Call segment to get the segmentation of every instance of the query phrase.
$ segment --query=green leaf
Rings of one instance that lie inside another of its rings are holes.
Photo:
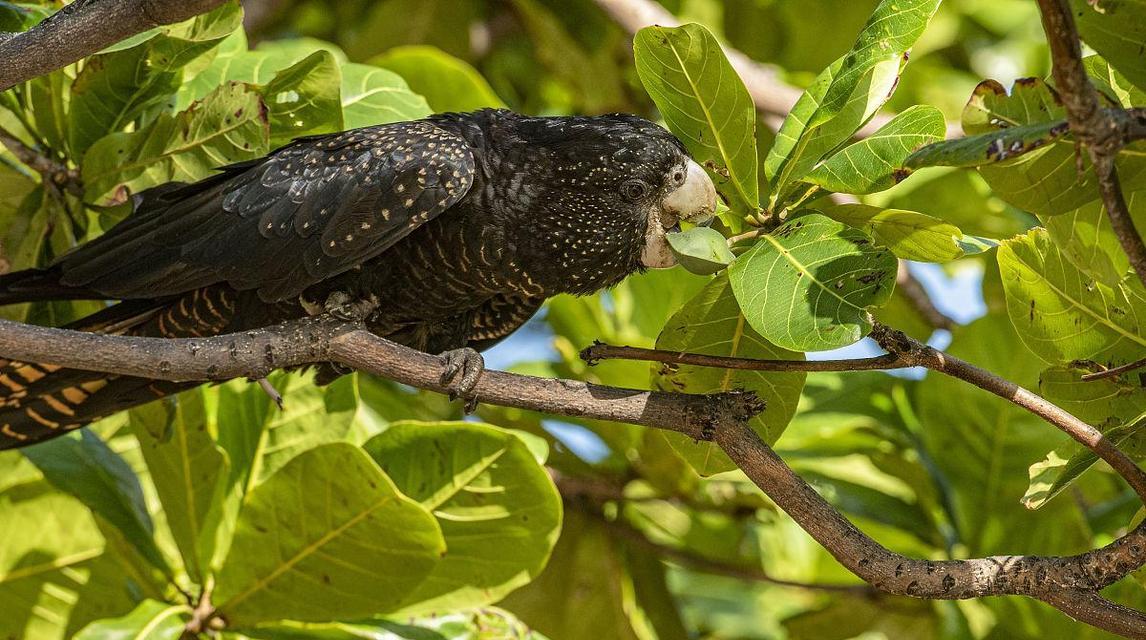
[[[196,389],[167,400],[138,407],[130,411],[130,422],[165,514],[167,522],[190,577],[201,585],[208,572],[215,544],[215,533],[220,515],[223,481],[228,475],[228,463],[225,455],[208,433],[201,390]]]
[[[719,276],[702,290],[667,322],[656,343],[658,349],[750,358],[804,360],[802,354],[777,347],[758,334],[744,319],[726,276]],[[750,425],[767,443],[775,443],[795,413],[805,378],[802,372],[759,372],[680,365],[653,365],[653,382],[659,390],[688,393],[714,393],[740,389],[754,391],[765,403],[765,410],[751,419]],[[715,443],[696,441],[681,434],[664,434],[673,448],[702,476],[735,469],[734,465]]]
[[[869,233],[879,243],[891,249],[899,258],[924,262],[948,262],[964,256],[963,234],[957,227],[938,219],[917,212],[898,209],[888,209],[862,204],[845,204],[830,207],[824,210],[825,214],[833,219]]]
[[[1085,57],[1083,61],[1088,74],[1102,92],[1114,99],[1123,107],[1131,107],[1146,104],[1146,89],[1137,87],[1128,80],[1126,76],[1110,65],[1100,56],[1093,55]]]
[[[736,258],[728,247],[726,238],[719,231],[706,227],[695,227],[683,232],[665,234],[676,262],[692,273],[706,276],[722,270]]]
[[[32,27],[53,13],[50,7],[37,6],[29,3],[19,3],[4,1],[0,3],[0,31],[15,32],[22,32]]]
[[[905,166],[912,170],[932,166],[976,167],[1012,159],[1051,143],[1068,135],[1070,127],[1065,120],[1055,120],[1040,123],[1007,127],[998,131],[978,134],[931,144],[911,154],[905,161]]]
[[[344,128],[340,98],[341,72],[333,55],[326,51],[317,51],[311,55],[276,74],[260,91],[267,106],[271,133],[270,144],[272,148],[280,146],[298,137],[340,131]]]
[[[686,146],[695,160],[705,166],[717,187],[733,209],[742,214],[754,212],[759,208],[755,135],[756,117],[753,104],[745,86],[727,60],[717,40],[702,25],[688,24],[677,28],[654,26],[639,30],[634,40],[635,65],[643,85],[659,109],[669,128]]]
[[[505,108],[504,103],[477,70],[464,61],[431,46],[416,45],[391,48],[384,54],[369,60],[370,64],[387,69],[401,76],[409,85],[412,91],[423,96],[435,112],[466,112],[484,108]]]
[[[893,253],[874,244],[865,233],[813,212],[790,220],[762,238],[751,250],[738,258],[728,270],[731,284],[749,325],[775,345],[797,351],[824,350],[845,346],[861,339],[872,328],[868,308],[883,305],[893,293],[898,261]]]
[[[345,125],[348,129],[422,118],[433,112],[424,98],[411,91],[402,78],[393,72],[368,65],[352,63],[343,66],[341,95]]]
[[[1140,88],[1146,90],[1146,66],[1142,62],[1143,51],[1142,43],[1146,41],[1146,0],[1071,0],[1071,7],[1074,11],[1076,25],[1083,40],[1097,51],[1116,68]]]
[[[86,201],[98,205],[118,204],[126,200],[129,194],[171,181],[194,181],[208,176],[214,168],[263,155],[268,151],[268,124],[266,108],[259,94],[242,84],[230,83],[222,86],[199,102],[176,115],[160,114],[155,121],[135,132],[111,134],[97,141],[86,154],[82,166]]]
[[[882,0],[864,26],[850,51],[824,70],[804,93],[787,116],[765,161],[765,171],[773,190],[773,203],[787,185],[803,178],[825,154],[850,138],[890,97],[898,82],[899,75],[907,61],[907,53],[921,34],[939,5],[939,0]]]
[[[1066,115],[1058,97],[1041,79],[1026,78],[1016,81],[1010,96],[998,82],[987,80],[978,85],[963,112],[963,126],[968,135],[990,134],[998,136],[998,131],[1040,124],[1047,132],[1037,135],[1038,129],[1021,129],[1016,139],[1004,135],[1004,143],[1022,151],[1023,145],[1035,144],[1040,146],[1015,157],[1011,155],[1010,148],[992,147],[989,151],[998,161],[980,166],[978,170],[999,197],[1018,208],[1041,215],[1055,215],[1073,210],[1100,198],[1087,154],[1076,155],[1074,142],[1060,129]],[[1124,147],[1115,160],[1125,191],[1130,192],[1146,186],[1146,144],[1140,142]],[[1084,164],[1082,173],[1077,170],[1077,160],[1080,156]],[[1025,138],[1037,133],[1033,143]]]
[[[1044,229],[1035,229],[1022,236],[1004,242],[997,253],[1006,297],[1008,312],[1024,343],[1041,358],[1052,364],[1088,359],[1111,365],[1125,363],[1146,355],[1146,295],[1138,283],[1131,279],[1113,286],[1090,279],[1068,262]]]
[[[847,147],[828,158],[803,179],[831,191],[855,194],[866,194],[886,190],[906,177],[908,172],[903,169],[905,160],[914,150],[943,138],[946,126],[944,116],[937,108],[925,105],[918,105],[909,108],[895,117],[872,135]]]
[[[115,50],[88,58],[72,86],[69,110],[69,142],[72,153],[79,158],[97,140],[105,134],[121,130],[148,109],[163,103],[176,93],[182,78],[182,68],[193,59],[205,53],[241,25],[242,12],[237,2],[228,2],[214,10],[181,23],[159,28],[136,47]]]
[[[24,454],[43,474],[46,479],[61,490],[77,498],[89,508],[121,531],[127,540],[153,565],[169,573],[166,563],[155,542],[152,522],[147,510],[139,480],[125,461],[97,436],[87,429],[82,429],[22,450]]]
[[[221,614],[233,628],[286,618],[302,621],[320,621],[367,616],[392,610],[429,575],[446,549],[438,523],[424,508],[402,495],[366,454],[350,444],[335,443],[315,447],[296,457],[247,495],[230,551],[218,574],[214,597]]]
[[[1030,484],[1021,502],[1029,509],[1039,509],[1069,486],[1098,461],[1098,455],[1076,443],[1069,442],[1051,451],[1044,460],[1031,465],[1029,470]],[[1141,443],[1142,430],[1146,425],[1146,413],[1129,424],[1114,427],[1103,431],[1103,437],[1136,459],[1142,458]],[[1138,451],[1134,451],[1126,445],[1138,441]]]
[[[152,600],[146,600],[128,614],[119,618],[102,620],[89,625],[75,636],[75,640],[177,640],[182,636],[186,623],[190,618],[191,611],[188,606],[165,603]]]
[[[1097,200],[1067,213],[1055,216],[1047,216],[1042,221],[1053,242],[1074,265],[1088,276],[1113,287],[1123,280],[1129,272],[1130,264],[1118,238],[1114,233],[1103,203]],[[1146,229],[1146,190],[1124,194],[1134,224],[1140,229]]]
[[[524,442],[512,434],[489,425],[465,422],[421,423],[395,423],[363,447],[403,492],[437,517],[448,551],[426,580],[404,598],[403,613],[413,615],[488,605],[540,574],[560,533],[561,501],[551,479]]]

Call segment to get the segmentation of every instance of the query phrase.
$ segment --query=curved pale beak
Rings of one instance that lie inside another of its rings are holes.
[[[693,160],[688,160],[686,178],[680,186],[666,195],[649,213],[645,244],[641,257],[642,264],[649,268],[666,268],[674,266],[676,262],[665,236],[667,231],[679,230],[679,223],[683,221],[700,225],[707,224],[715,215],[717,203],[717,193],[711,180],[702,167]]]

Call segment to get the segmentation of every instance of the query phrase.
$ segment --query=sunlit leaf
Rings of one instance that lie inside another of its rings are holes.
[[[560,498],[550,478],[523,441],[512,434],[487,424],[459,423],[396,423],[363,446],[403,493],[417,501],[437,518],[448,549],[444,558],[434,568],[427,579],[404,598],[404,613],[412,614],[454,610],[491,604],[537,575],[545,565],[560,530],[561,514]]]
[[[865,233],[813,212],[794,218],[762,237],[752,249],[737,259],[728,270],[731,284],[749,325],[773,344],[797,351],[833,349],[856,342],[871,330],[868,308],[883,305],[892,295],[897,269],[896,256],[885,248],[875,245]]]
[[[670,130],[682,140],[694,158],[707,168],[718,188],[735,211],[747,213],[759,208],[755,136],[756,116],[752,101],[743,83],[724,55],[720,45],[708,30],[695,23],[675,28],[653,26],[642,29],[633,40],[637,72],[646,90],[656,103]]]
[[[186,623],[190,618],[191,611],[189,606],[159,602],[154,600],[146,600],[128,614],[118,618],[102,620],[89,625],[75,636],[75,640],[177,640],[182,636]]]
[[[721,276],[708,285],[667,322],[656,343],[658,349],[750,358],[802,360],[802,354],[772,345],[748,324],[737,303],[727,277]],[[765,410],[752,418],[750,425],[766,442],[775,443],[795,413],[805,375],[800,372],[760,372],[680,365],[653,365],[654,385],[663,390],[687,393],[707,393],[747,390],[756,392],[766,405]],[[679,434],[665,434],[671,445],[699,474],[708,475],[736,468],[715,443],[699,442]]]
[[[401,76],[409,85],[412,91],[423,96],[435,112],[465,112],[487,107],[500,108],[506,106],[477,70],[464,61],[431,46],[404,46],[391,49],[384,54],[370,60],[370,64],[390,70]]]
[[[344,128],[340,98],[341,74],[337,62],[329,52],[318,51],[278,73],[260,90],[267,106],[271,132],[270,147],[278,147],[297,137],[340,131]]]
[[[1097,200],[1074,210],[1057,216],[1045,216],[1043,223],[1056,247],[1067,257],[1074,266],[1088,275],[1110,286],[1115,286],[1127,276],[1130,265],[1128,258],[1112,228],[1103,203]],[[1133,221],[1138,228],[1146,230],[1146,191],[1123,194]]]
[[[342,66],[342,81],[341,96],[345,128],[347,129],[421,118],[432,112],[424,97],[412,92],[401,77],[391,71],[368,65],[352,63]]]
[[[943,114],[933,106],[917,105],[898,115],[870,136],[847,147],[831,156],[804,177],[805,181],[818,185],[830,191],[857,194],[873,193],[887,189],[906,177],[908,172],[904,170],[904,161],[914,150],[943,138],[946,126]]]
[[[435,519],[421,506],[401,494],[365,453],[350,444],[334,443],[316,447],[299,455],[247,495],[230,551],[219,573],[214,599],[222,616],[234,627],[287,618],[304,622],[368,616],[393,610],[408,593],[425,579],[447,548]]]
[[[1124,74],[1141,89],[1146,90],[1146,68],[1142,63],[1143,52],[1142,45],[1146,38],[1146,0],[1071,0],[1070,4],[1074,14],[1076,25],[1083,40],[1106,58],[1110,64]]]
[[[823,213],[833,219],[869,233],[877,242],[890,248],[900,259],[928,262],[947,262],[964,256],[963,234],[957,227],[938,219],[920,213],[898,209],[888,209],[862,204],[846,204],[826,208]]]

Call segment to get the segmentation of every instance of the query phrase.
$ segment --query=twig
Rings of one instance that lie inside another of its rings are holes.
[[[1058,603],[1057,591],[1097,592],[1146,563],[1146,522],[1105,547],[1069,557],[1011,556],[942,561],[918,560],[891,552],[861,532],[799,477],[760,438],[746,422],[763,407],[751,393],[699,395],[641,391],[555,379],[544,379],[496,371],[485,371],[474,390],[483,402],[555,414],[624,422],[675,431],[699,440],[715,441],[758,487],[852,572],[883,592],[923,598],[954,599],[996,595],[1023,595],[1046,600],[1095,625],[1131,637],[1146,638],[1140,613],[1111,605],[1101,607],[1087,599]],[[93,334],[0,321],[0,357],[67,367],[170,380],[217,380],[236,377],[259,378],[271,369],[317,362],[334,362],[420,388],[443,393],[440,359],[374,336],[358,326],[323,317],[292,322],[262,330],[197,339],[169,339]]]
[[[0,92],[17,84],[66,66],[124,39],[153,27],[180,22],[220,6],[225,0],[78,0],[66,6],[39,24],[24,32],[0,39],[0,60],[5,61],[0,67]]]
[[[65,190],[75,196],[83,196],[83,191],[79,171],[74,169],[70,169],[65,165],[38,151],[27,146],[8,130],[0,126],[0,144],[9,150],[15,158],[31,169],[40,174],[44,183]]]
[[[950,330],[956,326],[956,322],[946,315],[937,308],[926,290],[910,271],[906,261],[900,259],[896,279],[897,288],[906,298],[927,323],[936,329]]]
[[[617,346],[597,342],[581,351],[580,358],[592,366],[601,360],[618,359],[658,362],[676,365],[688,365],[739,370],[764,371],[792,371],[823,372],[888,370],[913,367],[894,354],[888,354],[867,358],[828,360],[775,360],[711,355],[626,346]]]
[[[1146,125],[1146,119],[1140,112],[1136,115],[1130,112],[1127,120],[1122,121],[1100,108],[1098,92],[1088,78],[1082,61],[1080,41],[1068,0],[1038,0],[1044,29],[1050,46],[1053,64],[1053,76],[1067,113],[1068,119],[1076,140],[1087,148],[1097,177],[1099,191],[1113,229],[1139,278],[1146,284],[1146,246],[1135,227],[1121,188],[1114,160],[1122,147],[1133,139]]]
[[[1146,358],[1145,358],[1115,367],[1096,372],[1085,374],[1081,376],[1081,381],[1091,381],[1114,377],[1141,368],[1146,367]]]
[[[730,63],[744,83],[757,109],[765,118],[766,124],[773,129],[778,129],[782,118],[787,115],[802,94],[801,90],[784,82],[775,68],[758,62],[733,47],[723,45],[723,50]],[[622,29],[634,36],[640,29],[654,25],[673,27],[681,25],[677,18],[653,0],[595,0],[596,4],[611,17]],[[878,113],[855,134],[860,138],[869,136],[894,117],[886,113]],[[957,123],[947,123],[947,138],[962,137],[962,127]]]

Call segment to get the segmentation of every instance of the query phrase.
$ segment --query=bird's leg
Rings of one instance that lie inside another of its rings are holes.
[[[484,359],[478,351],[468,347],[450,350],[439,354],[443,364],[443,369],[440,380],[441,384],[449,387],[449,396],[452,401],[460,397],[465,400],[464,411],[467,415],[476,409],[478,399],[474,391],[484,369]]]
[[[335,291],[329,294],[324,304],[325,312],[338,319],[346,321],[360,322],[366,320],[379,306],[379,300],[373,295],[363,298],[356,298],[344,291]]]

